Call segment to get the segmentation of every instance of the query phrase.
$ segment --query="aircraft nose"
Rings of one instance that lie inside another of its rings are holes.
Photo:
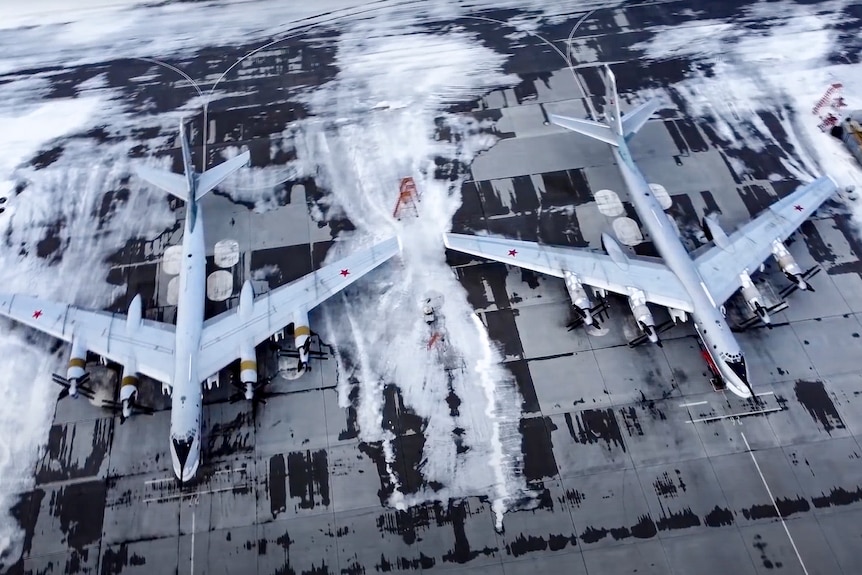
[[[737,378],[743,384],[750,395],[754,395],[749,380],[745,360],[740,355],[739,358],[732,361],[725,361],[726,364]]]
[[[182,475],[192,447],[193,439],[191,438],[186,440],[172,439],[172,444],[179,463],[180,471]]]

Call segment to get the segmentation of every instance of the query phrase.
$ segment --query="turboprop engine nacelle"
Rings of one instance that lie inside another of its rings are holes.
[[[131,416],[132,412],[131,405],[137,392],[138,377],[134,366],[130,365],[125,365],[123,371],[119,395],[123,418],[127,418]]]
[[[70,388],[69,395],[73,397],[77,395],[76,390],[72,388],[85,376],[86,354],[86,349],[83,343],[78,339],[74,339],[72,343],[70,357],[67,368],[66,377],[70,384]]]
[[[776,261],[779,265],[787,279],[796,284],[799,289],[808,290],[809,287],[803,276],[803,272],[794,258],[787,249],[783,242],[776,240],[772,242],[772,253]]]
[[[659,343],[658,335],[655,329],[655,320],[647,305],[645,294],[642,290],[630,288],[628,300],[630,308],[640,328],[652,343]]]
[[[753,312],[760,318],[763,323],[770,324],[770,318],[767,312],[767,308],[763,304],[763,300],[761,292],[755,285],[747,272],[740,273],[741,292],[749,308]]]
[[[241,346],[240,353],[240,381],[244,384],[256,384],[258,377],[255,348],[249,340]]]
[[[310,339],[311,331],[308,325],[308,316],[306,311],[299,311],[295,313],[294,324],[294,330],[295,346],[299,356],[298,366],[297,368],[300,372],[308,369],[308,358],[311,341]]]
[[[568,271],[564,271],[564,279],[567,290],[573,305],[580,310],[584,317],[583,321],[585,325],[593,325],[593,318],[591,312],[593,305],[583,285],[575,274]]]
[[[255,347],[252,341],[245,341],[240,346],[239,354],[240,358],[240,381],[246,385],[246,395],[248,396],[257,380],[257,369]],[[238,313],[243,320],[247,320],[251,318],[253,313],[253,301],[254,295],[252,286],[249,280],[243,284],[240,295]]]

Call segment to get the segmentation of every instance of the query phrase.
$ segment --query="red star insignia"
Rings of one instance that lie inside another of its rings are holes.
[[[342,269],[340,272],[340,274],[344,277],[348,276],[350,272],[349,271],[348,269]]]
[[[33,313],[32,317],[37,319],[43,314],[42,310],[35,310]]]
[[[516,249],[512,249],[508,251],[508,255],[512,257],[515,257],[517,254],[518,253]]]
[[[802,206],[798,204],[794,206],[794,209],[797,211],[803,211],[803,206]]]

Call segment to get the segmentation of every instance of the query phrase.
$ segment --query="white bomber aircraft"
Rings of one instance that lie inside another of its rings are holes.
[[[217,380],[218,372],[236,360],[240,359],[240,379],[245,388],[245,398],[253,401],[257,381],[256,346],[292,323],[301,371],[307,367],[311,331],[308,326],[308,311],[395,255],[400,249],[398,239],[392,238],[331,264],[255,299],[250,282],[246,281],[241,292],[238,306],[208,320],[204,319],[206,260],[200,199],[231,174],[248,163],[248,152],[201,173],[195,173],[184,128],[181,122],[180,133],[185,171],[184,176],[147,167],[138,167],[138,176],[186,202],[186,210],[179,284],[176,326],[143,319],[140,295],[133,298],[126,316],[99,311],[91,311],[26,295],[0,294],[0,314],[72,344],[66,379],[55,375],[55,380],[65,388],[61,395],[77,396],[79,385],[86,382],[85,362],[87,350],[124,365],[119,395],[123,417],[128,417],[136,407],[138,373],[162,382],[163,391],[172,395],[170,446],[174,471],[181,482],[192,480],[200,463],[203,381],[209,389]]]
[[[676,226],[662,208],[630,155],[627,142],[659,108],[656,100],[643,103],[622,117],[613,73],[607,68],[607,124],[555,115],[549,117],[553,123],[606,143],[610,146],[630,194],[631,201],[662,259],[627,256],[617,242],[604,233],[602,239],[607,255],[577,248],[547,246],[531,242],[457,234],[445,234],[444,243],[450,249],[563,278],[575,309],[579,311],[585,324],[591,324],[593,305],[584,286],[591,286],[601,292],[611,291],[628,297],[630,308],[646,338],[660,345],[653,317],[647,303],[667,307],[675,319],[692,315],[704,356],[712,372],[736,395],[745,398],[752,395],[748,372],[741,349],[724,316],[722,304],[740,288],[749,307],[765,323],[769,322],[768,310],[762,305],[762,296],[749,277],[772,255],[784,273],[800,289],[812,290],[806,281],[809,272],[803,272],[783,243],[808,217],[836,192],[836,184],[828,177],[819,178],[777,202],[744,226],[728,236],[711,216],[704,220],[714,241],[702,251],[690,255],[679,238]]]

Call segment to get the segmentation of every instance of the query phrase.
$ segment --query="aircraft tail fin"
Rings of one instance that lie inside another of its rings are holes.
[[[196,173],[191,153],[191,148],[186,135],[185,125],[182,120],[179,127],[184,169],[184,175],[146,166],[137,166],[135,169],[139,177],[151,184],[165,191],[186,202],[198,200],[218,185],[227,177],[240,168],[248,164],[250,156],[248,151],[234,158],[201,173]],[[190,190],[195,190],[195,197],[190,197]]]
[[[615,76],[609,66],[605,65],[607,81],[606,92],[606,116],[614,132],[621,135],[627,140],[638,131],[651,117],[661,104],[659,100],[654,98],[642,103],[623,115],[621,111]]]
[[[211,190],[216,187],[226,178],[249,163],[250,156],[250,152],[246,151],[238,156],[224,162],[204,172],[198,176],[197,190],[195,199],[198,200]]]
[[[614,146],[619,146],[619,138],[611,129],[608,125],[599,122],[551,114],[548,119],[553,123],[557,125]]]
[[[658,99],[653,98],[639,105],[625,114],[622,118],[622,127],[626,140],[639,131],[642,126],[650,119],[656,110],[660,107],[661,103]]]
[[[620,106],[615,77],[610,67],[606,65],[606,94],[605,115],[607,123],[603,123],[557,115],[550,115],[549,118],[552,123],[614,146],[619,146],[620,136],[627,139],[640,129],[658,108],[660,102],[654,98],[636,107],[624,116],[620,113]]]
[[[184,201],[188,202],[188,182],[184,176],[165,170],[154,168],[147,166],[136,166],[135,171],[139,177],[154,186],[168,192],[172,195]]]
[[[606,92],[605,115],[608,123],[612,131],[618,135],[624,135],[623,124],[621,117],[619,98],[617,89],[615,76],[609,66],[605,64],[606,78]]]

